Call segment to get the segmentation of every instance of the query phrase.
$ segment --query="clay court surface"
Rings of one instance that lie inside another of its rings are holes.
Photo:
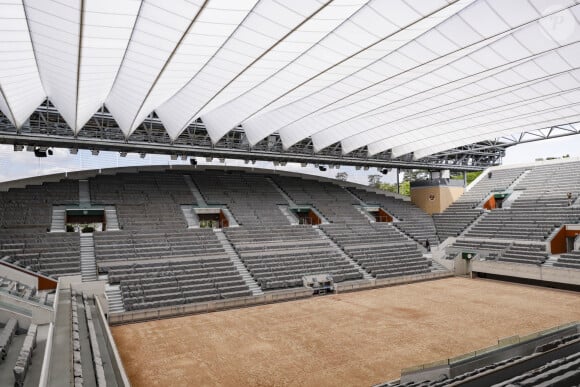
[[[571,292],[479,279],[448,278],[440,280],[263,306],[113,327],[113,333],[129,377],[134,386],[366,386],[400,377],[400,369],[458,355],[495,344],[498,339],[518,334],[523,335],[580,319],[580,294]]]

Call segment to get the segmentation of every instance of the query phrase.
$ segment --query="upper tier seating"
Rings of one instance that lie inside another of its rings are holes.
[[[0,230],[0,256],[9,256],[12,262],[24,267],[28,267],[32,270],[56,277],[67,275],[78,275],[80,272],[80,242],[78,233],[52,233],[17,230]]]
[[[67,204],[78,204],[79,196],[78,181],[63,180],[57,183],[46,183],[42,185],[28,186],[24,188],[11,189],[6,192],[0,191],[0,228],[36,229],[36,231],[47,231],[51,224],[52,208],[53,205]]]
[[[360,203],[343,188],[335,184],[291,177],[281,177],[277,176],[273,179],[297,205],[310,205],[316,208],[329,222],[348,223],[369,223],[366,219],[354,206]]]
[[[580,250],[575,250],[568,253],[560,255],[559,259],[554,264],[554,266],[559,267],[569,268],[576,269],[580,269]]]
[[[444,241],[447,237],[457,237],[484,212],[482,208],[477,208],[488,195],[492,192],[501,192],[505,190],[525,172],[525,168],[512,168],[493,171],[490,178],[488,175],[483,176],[478,182],[453,203],[441,214],[434,214],[433,217],[440,241]]]
[[[362,278],[362,274],[342,256],[340,250],[321,237],[311,226],[287,226],[273,227],[249,226],[247,227],[231,228],[225,229],[226,236],[232,244],[253,277],[264,290],[297,286],[302,286],[302,276],[318,274],[331,274],[335,282]]]
[[[580,174],[576,172],[580,169],[580,162],[571,162],[552,165],[547,165],[537,166],[520,181],[517,186],[517,190],[524,190],[522,194],[515,200],[511,207],[512,209],[523,211],[542,209],[549,211],[556,207],[568,207],[569,201],[566,194],[571,193],[572,197],[571,201],[574,202],[580,194]]]
[[[515,209],[496,209],[484,215],[464,236],[468,238],[485,238],[516,239],[540,241],[545,241],[551,234],[554,230],[564,224],[570,223],[571,224],[578,223],[580,219],[580,208],[560,208],[556,207],[551,209],[545,208],[531,209],[527,210]]]
[[[201,173],[191,173],[192,178],[208,204],[213,205],[227,205],[238,223],[244,225],[286,226],[288,221],[277,205],[288,205],[285,200],[265,176],[242,173],[230,173],[215,171],[208,171]]]
[[[116,205],[117,215],[120,227],[125,230],[178,229],[184,229],[188,227],[180,206],[182,204],[191,204],[196,202],[182,175],[164,172],[141,172],[139,173],[122,173],[115,175],[99,175],[89,180],[92,204],[109,205]]]
[[[436,229],[432,218],[413,203],[389,196],[355,188],[347,188],[368,205],[378,205],[397,218],[399,222],[393,222],[393,225],[419,243],[424,245],[426,240],[429,240],[431,246],[437,245],[439,241],[436,235]]]

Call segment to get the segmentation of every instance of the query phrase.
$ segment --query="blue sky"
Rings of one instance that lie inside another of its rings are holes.
[[[67,149],[54,149],[54,155],[46,158],[36,158],[32,152],[14,152],[12,145],[0,145],[0,181],[5,181],[40,175],[79,170],[141,165],[189,164],[189,161],[172,161],[169,156],[149,155],[142,160],[137,154],[129,154],[126,158],[122,158],[115,152],[102,152],[97,156],[92,156],[89,151],[80,150],[77,155],[71,155]],[[558,157],[568,154],[572,157],[580,157],[580,134],[561,138],[536,142],[508,148],[503,164],[514,164],[532,162],[537,158]],[[367,175],[379,173],[374,168],[367,171],[357,171],[352,167],[343,167],[338,170],[334,169],[321,172],[312,165],[304,168],[297,164],[289,164],[284,167],[274,167],[270,162],[256,162],[255,167],[277,170],[285,170],[320,175],[328,177],[335,177],[338,172],[348,172],[350,181],[367,184]],[[395,182],[395,172],[390,172],[382,181],[389,182]],[[233,160],[226,160],[226,165],[244,165],[243,161]],[[204,158],[198,158],[198,164],[207,164]],[[217,159],[211,164],[218,164]]]

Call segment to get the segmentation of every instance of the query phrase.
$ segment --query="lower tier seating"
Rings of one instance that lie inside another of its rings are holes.
[[[144,261],[137,264],[130,264],[117,266],[109,270],[109,283],[120,285],[125,310],[135,310],[177,305],[237,297],[250,296],[251,292],[231,261],[224,255],[220,257],[172,261]]]
[[[300,286],[302,285],[302,277],[307,275],[324,274],[331,274],[335,282],[358,279],[362,278],[362,274],[351,263],[347,261],[339,250],[310,226],[280,226],[278,227],[242,227],[225,229],[226,236],[232,244],[252,276],[264,290]]]
[[[407,238],[394,228],[391,224],[385,223],[350,224],[335,224],[322,225],[321,228],[355,261],[375,278],[384,278],[415,274],[426,273],[431,271],[428,260],[423,257],[418,245]]]
[[[0,256],[9,256],[12,263],[19,265],[44,274],[56,277],[68,275],[78,275],[80,272],[80,241],[79,234],[75,233],[48,233],[28,232],[22,230],[18,231],[0,231]]]
[[[545,245],[539,244],[513,243],[499,258],[500,261],[516,263],[535,264],[543,264],[548,258]]]
[[[381,245],[370,247],[352,247],[354,248],[345,247],[345,251],[362,267],[374,277],[378,279],[408,275],[427,273],[431,271],[429,263],[422,255],[415,243],[409,242],[407,243],[397,244]]]
[[[350,263],[344,259],[338,250],[331,246],[315,248],[298,248],[278,250],[271,250],[264,252],[241,252],[240,256],[249,271],[263,290],[271,289],[302,286],[302,277],[307,275],[324,274],[331,274],[335,283],[347,280],[353,280],[362,278],[362,274]]]
[[[580,250],[575,250],[569,253],[562,254],[554,264],[554,266],[559,267],[569,268],[576,269],[580,269]]]

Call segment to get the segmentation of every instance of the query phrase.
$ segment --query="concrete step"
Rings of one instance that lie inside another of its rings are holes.
[[[194,228],[199,228],[199,218],[191,205],[182,205],[181,208],[182,211],[186,220],[189,229]]]
[[[241,260],[239,256],[235,251],[224,233],[221,229],[213,229],[214,232],[217,238],[228,255],[234,266],[248,287],[252,292],[253,295],[260,295],[264,294],[262,290],[251,275]]]
[[[97,272],[96,261],[94,251],[94,241],[92,233],[86,233],[80,235],[80,244],[81,270],[82,282],[95,281],[97,280]]]
[[[183,175],[185,181],[191,192],[193,196],[196,200],[198,206],[202,207],[206,207],[208,205],[207,204],[201,193],[195,184],[190,175]]]
[[[64,206],[53,206],[52,210],[52,214],[50,232],[66,232],[65,221],[66,210]]]
[[[118,219],[115,206],[105,206],[105,218],[107,222],[107,231],[119,231],[120,229],[118,221]]]
[[[82,206],[90,206],[90,191],[89,184],[88,180],[79,180],[79,204]]]
[[[105,295],[108,304],[109,312],[124,312],[125,310],[119,285],[108,285],[108,283],[105,287]]]

